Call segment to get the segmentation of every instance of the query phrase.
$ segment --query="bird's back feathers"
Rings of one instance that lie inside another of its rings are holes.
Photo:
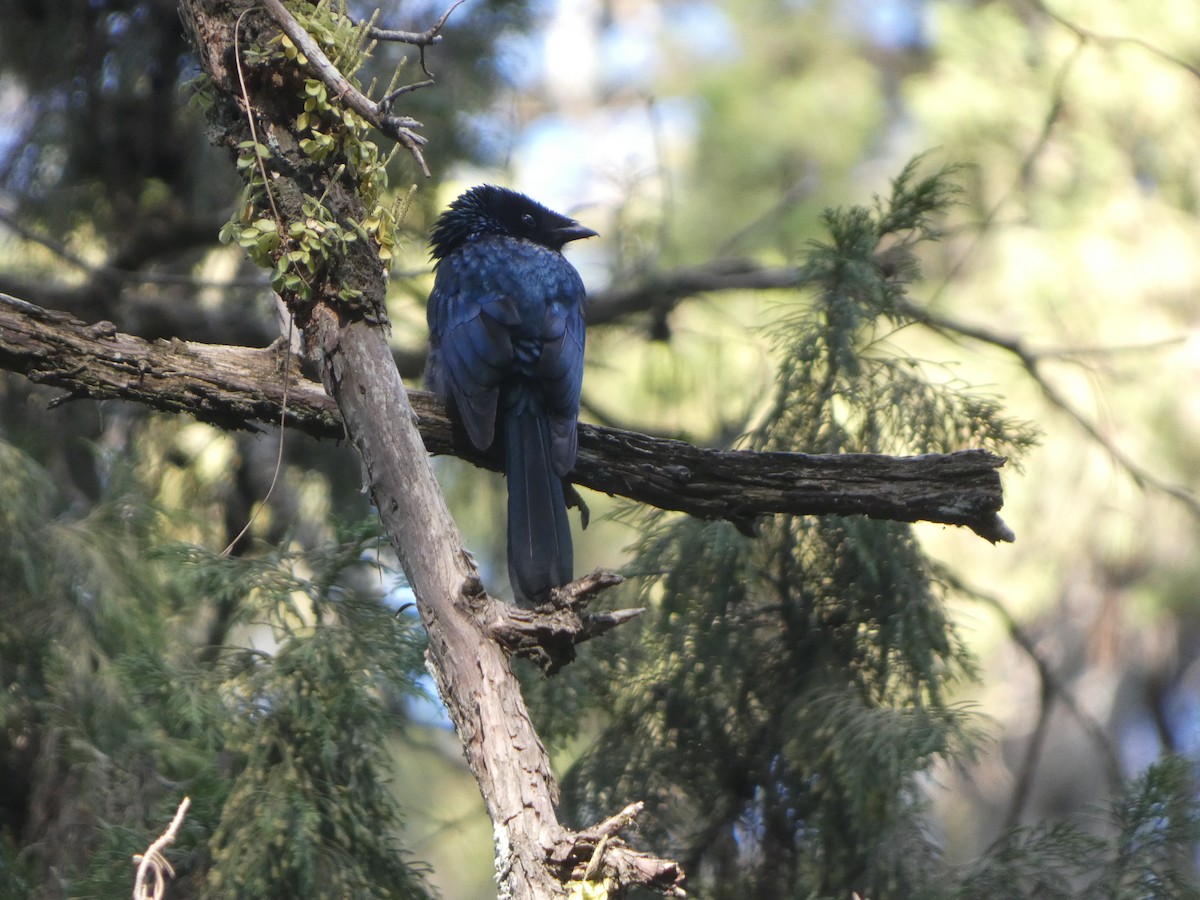
[[[509,566],[515,594],[529,604],[543,601],[550,588],[571,580],[572,549],[561,480],[573,467],[577,450],[576,429],[583,371],[585,290],[577,272],[559,251],[567,242],[596,233],[516,192],[484,184],[461,195],[438,220],[431,237],[431,254],[437,263],[435,285],[429,299],[430,350],[426,382],[460,418],[471,442],[481,449],[489,448],[503,430],[509,488]]]

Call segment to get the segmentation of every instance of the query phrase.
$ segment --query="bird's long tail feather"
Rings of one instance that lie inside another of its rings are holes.
[[[550,423],[544,415],[526,410],[519,413],[510,411],[504,424],[505,465],[508,481],[508,562],[510,579],[517,602],[526,607],[545,602],[551,588],[566,584],[572,579],[573,552],[569,522],[562,481],[552,465]]]

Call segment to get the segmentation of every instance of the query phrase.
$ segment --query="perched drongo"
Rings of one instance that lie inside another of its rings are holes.
[[[585,290],[579,274],[560,252],[565,244],[597,233],[517,192],[492,185],[480,185],[461,194],[438,219],[429,242],[437,273],[427,308],[431,347],[426,370],[426,384],[457,414],[471,442],[482,451],[501,441],[508,484],[508,567],[514,594],[522,605],[535,605],[547,599],[550,590],[572,580],[573,550],[562,481],[575,464],[585,340]]]

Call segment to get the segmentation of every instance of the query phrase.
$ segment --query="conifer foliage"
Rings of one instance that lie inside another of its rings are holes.
[[[380,539],[375,526],[344,530],[325,546],[232,560],[164,537],[174,526],[147,498],[124,465],[110,466],[106,496],[83,516],[65,505],[44,471],[14,447],[0,443],[0,491],[25,500],[0,507],[0,568],[6,575],[5,615],[0,620],[0,759],[4,762],[0,897],[127,896],[133,879],[132,860],[163,827],[184,794],[193,800],[187,819],[167,857],[176,872],[168,896],[247,897],[340,896],[402,898],[425,896],[422,872],[399,847],[400,810],[389,791],[389,738],[403,723],[403,699],[419,692],[423,640],[407,619],[398,619],[380,600],[380,566],[371,559]]]
[[[256,545],[231,559],[202,548],[220,544],[198,519],[230,514],[223,497],[164,504],[159,453],[176,421],[130,416],[129,460],[94,452],[97,497],[68,496],[31,447],[69,443],[5,394],[0,451],[0,898],[128,897],[135,856],[161,831],[185,794],[193,805],[167,856],[174,869],[169,898],[427,897],[424,867],[401,844],[402,811],[387,787],[396,767],[389,741],[406,722],[404,699],[421,693],[423,634],[386,602],[395,578],[378,559],[379,527],[303,523],[327,537]],[[934,764],[967,760],[988,723],[954,698],[976,668],[947,611],[949,591],[908,525],[857,518],[779,516],[741,527],[641,509],[624,513],[638,528],[628,600],[648,612],[586,647],[561,676],[529,686],[544,735],[576,753],[563,781],[565,807],[582,827],[637,797],[647,802],[638,841],[683,863],[692,895],[710,898],[1059,898],[1195,897],[1200,816],[1193,765],[1170,757],[1147,769],[1087,823],[1042,823],[1010,829],[969,866],[946,865],[922,789]],[[951,170],[925,175],[914,160],[875,204],[826,211],[823,237],[799,259],[804,285],[777,305],[774,396],[743,445],[769,451],[918,454],[978,447],[1016,457],[1035,439],[1031,429],[936,366],[907,355],[892,335],[926,320],[908,291],[954,192]],[[0,171],[0,184],[49,227],[74,219],[112,252],[105,266],[85,267],[96,297],[123,297],[112,285],[162,262],[139,229],[157,233],[184,196],[221,208],[230,198],[196,148],[199,124],[176,119],[176,70],[184,56],[176,13],[166,5],[74,0],[53,16],[31,3],[9,10],[0,45],[43,85],[45,113],[22,124],[30,143]],[[467,143],[463,96],[490,97],[500,82],[487,64],[528,17],[523,3],[477,3],[466,28],[445,44],[444,70],[461,86],[454,104],[413,95],[444,165]],[[196,250],[214,238],[212,222],[181,220],[165,250]],[[274,253],[279,235],[236,221],[246,245]],[[4,288],[51,307],[57,292],[34,293],[47,272]],[[313,197],[302,234],[328,235],[322,203]],[[247,333],[241,301],[225,309],[241,341]],[[136,315],[125,303],[102,313],[126,328]],[[160,281],[193,287],[190,265]],[[138,98],[132,130],[114,110]],[[111,52],[93,54],[100,20]],[[80,207],[51,208],[56,188]],[[243,147],[244,168],[254,170],[259,149]],[[356,139],[366,125],[337,113]],[[320,163],[319,128],[305,146]],[[158,36],[138,53],[127,52],[142,35]],[[747,87],[727,78],[738,107]],[[58,172],[89,180],[57,186]],[[747,143],[723,118],[721,132]],[[314,79],[310,96],[331,100]]]
[[[921,781],[934,762],[966,759],[981,736],[984,721],[953,700],[955,684],[973,675],[974,665],[946,611],[947,591],[907,525],[856,518],[780,516],[762,523],[752,538],[727,523],[707,523],[667,513],[639,511],[633,601],[648,608],[641,631],[624,630],[614,651],[589,656],[582,690],[607,711],[599,736],[567,776],[567,802],[584,821],[617,798],[641,791],[651,810],[644,826],[660,849],[678,855],[703,897],[913,897],[1043,896],[1046,885],[1072,890],[1088,864],[1110,855],[1115,883],[1172,884],[1170,853],[1155,854],[1194,826],[1195,803],[1187,798],[1187,778],[1175,762],[1149,774],[1119,811],[1121,837],[1112,847],[1073,828],[1008,834],[979,867],[965,874],[945,869],[923,814]],[[920,177],[916,159],[894,181],[892,193],[874,206],[825,212],[829,240],[809,247],[806,288],[780,308],[778,384],[771,410],[745,440],[758,449],[893,453],[947,452],[973,445],[1016,455],[1036,438],[1031,428],[1006,417],[995,401],[940,378],[890,345],[888,335],[912,322],[913,308],[904,287],[919,276],[918,246],[937,237],[936,222],[954,195],[949,170]],[[1137,844],[1137,862],[1121,847]],[[1006,878],[1008,893],[992,892]]]

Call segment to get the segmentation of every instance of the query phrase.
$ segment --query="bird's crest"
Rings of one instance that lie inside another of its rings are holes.
[[[470,240],[489,235],[502,235],[531,241],[557,251],[570,241],[597,234],[569,217],[553,211],[517,191],[485,183],[472,188],[460,195],[439,218],[433,230],[430,241],[431,257],[438,262]]]

